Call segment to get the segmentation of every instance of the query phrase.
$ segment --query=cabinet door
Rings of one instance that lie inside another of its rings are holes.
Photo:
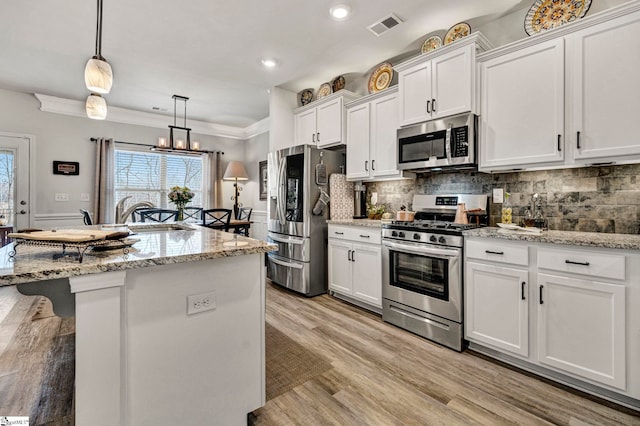
[[[433,59],[432,64],[432,104],[429,106],[432,111],[432,118],[437,118],[470,111],[472,110],[472,89],[473,69],[474,63],[472,62],[475,45],[470,45]]]
[[[347,135],[346,139],[347,169],[347,179],[365,179],[369,178],[371,165],[369,148],[370,144],[370,107],[369,102],[347,109]]]
[[[572,46],[571,56],[573,97],[568,104],[573,110],[573,127],[571,133],[571,141],[576,149],[576,158],[581,159],[620,157],[640,154],[640,121],[637,116],[640,109],[640,81],[638,74],[640,63],[640,13],[634,13],[619,19],[577,32],[571,36]]]
[[[626,374],[625,346],[625,286],[544,274],[538,274],[538,327],[537,334],[539,362],[574,375],[624,390]]]
[[[353,277],[353,297],[357,298],[379,308],[382,308],[382,274],[381,247],[372,245],[354,244],[353,247],[354,252],[353,257],[354,261],[352,262],[353,268],[352,279]]]
[[[398,175],[397,162],[397,147],[398,111],[398,103],[396,93],[391,95],[379,98],[371,102],[371,141],[370,145],[371,171],[373,177],[380,177]]]
[[[295,133],[296,145],[305,144],[316,144],[316,109],[312,109],[300,113],[295,116]]]
[[[330,239],[328,243],[328,260],[329,280],[328,285],[330,290],[346,294],[351,295],[353,291],[351,278],[353,262],[349,261],[352,248],[352,244],[337,240]]]
[[[465,270],[465,336],[468,340],[488,344],[496,348],[525,357],[529,356],[528,309],[528,272],[524,269],[508,268],[466,261]]]
[[[432,99],[431,86],[431,62],[425,62],[412,67],[399,73],[399,82],[398,80],[399,91],[400,125],[402,126],[416,123],[430,119],[431,115],[427,111],[427,101]]]
[[[338,144],[343,142],[342,138],[343,120],[343,98],[338,98],[322,105],[317,106],[317,128],[316,141],[318,147],[324,147]]]
[[[481,75],[481,104],[480,169],[487,170],[518,166],[563,161],[564,115],[564,40],[557,39],[483,62],[480,69]]]

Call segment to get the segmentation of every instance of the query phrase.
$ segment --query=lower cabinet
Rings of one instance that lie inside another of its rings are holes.
[[[625,284],[614,284],[539,273],[538,277],[537,324],[538,363],[624,390],[626,373],[625,356]]]
[[[640,334],[632,332],[640,327],[640,316],[627,308],[640,302],[640,284],[637,277],[640,272],[639,257],[631,251],[508,241],[497,238],[472,238],[465,239],[465,337],[476,350],[490,349],[487,354],[557,379],[593,393],[609,396],[611,392],[635,399],[640,407],[640,371],[634,360],[640,358]]]
[[[529,355],[529,334],[528,330],[529,318],[529,301],[526,293],[528,288],[528,271],[523,269],[504,267],[467,261],[465,270],[466,277],[465,302],[466,309],[465,322],[465,335],[467,339],[489,344],[505,351],[526,357]]]
[[[329,225],[328,262],[329,291],[345,296],[358,302],[363,302],[365,307],[371,307],[378,311],[382,306],[382,270],[380,236],[380,229],[369,229],[357,226],[333,226]]]

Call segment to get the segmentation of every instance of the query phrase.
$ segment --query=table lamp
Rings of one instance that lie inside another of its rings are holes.
[[[230,161],[228,164],[223,177],[224,180],[234,180],[235,195],[231,198],[234,200],[234,218],[238,219],[239,199],[239,192],[241,189],[238,185],[238,180],[248,180],[248,176],[245,168],[242,162],[236,161]]]

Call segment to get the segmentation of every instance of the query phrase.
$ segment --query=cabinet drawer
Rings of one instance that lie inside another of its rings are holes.
[[[523,244],[509,243],[496,240],[467,240],[465,243],[466,254],[467,258],[470,258],[524,266],[528,265],[528,246]]]
[[[360,242],[376,244],[381,244],[381,229],[357,226],[328,225],[328,237],[330,238],[343,239],[355,242]]]
[[[587,275],[595,277],[601,277],[621,280],[625,280],[625,256],[620,254],[615,254],[567,249],[560,249],[540,248],[538,251],[538,268],[568,273]]]

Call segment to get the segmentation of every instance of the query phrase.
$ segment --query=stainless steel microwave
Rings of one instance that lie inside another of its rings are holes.
[[[398,166],[399,170],[424,171],[436,171],[447,168],[462,169],[472,169],[477,168],[476,153],[477,118],[475,114],[468,113],[422,123],[402,128],[397,131],[398,157]]]

